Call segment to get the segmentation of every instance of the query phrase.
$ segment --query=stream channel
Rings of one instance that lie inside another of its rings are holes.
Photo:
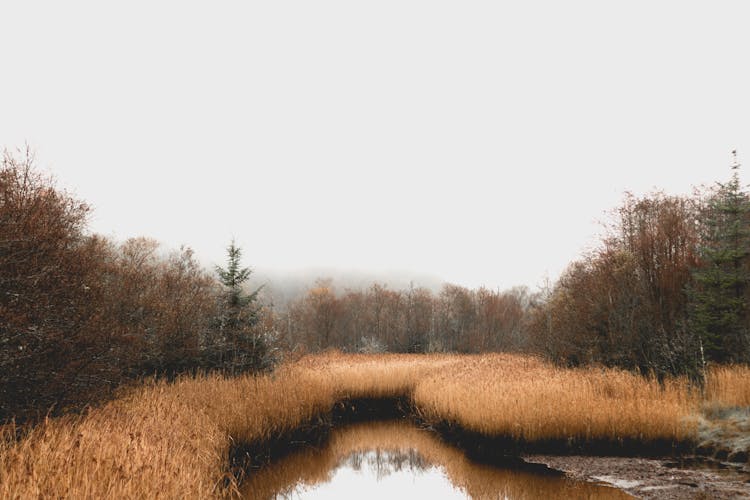
[[[518,459],[501,464],[484,463],[470,459],[463,451],[444,442],[434,432],[420,428],[411,422],[404,419],[351,423],[333,428],[323,444],[315,446],[298,443],[286,454],[265,465],[249,470],[241,486],[243,497],[254,499],[366,499],[429,498],[433,499],[466,498],[618,499],[633,498],[624,492],[606,485],[572,479],[563,473],[539,464],[531,464]]]

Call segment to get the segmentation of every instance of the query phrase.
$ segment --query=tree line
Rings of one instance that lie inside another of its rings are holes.
[[[188,247],[165,253],[155,241],[141,237],[118,242],[87,232],[88,205],[62,190],[35,169],[31,152],[4,153],[0,167],[0,418],[32,418],[48,411],[61,412],[103,399],[121,384],[149,375],[170,377],[186,372],[217,370],[229,374],[270,369],[286,353],[337,349],[362,352],[453,352],[518,351],[539,353],[562,365],[601,364],[661,375],[685,373],[699,381],[707,363],[750,363],[750,200],[740,184],[737,164],[728,182],[695,192],[692,196],[674,196],[658,192],[640,197],[626,195],[597,247],[571,264],[555,283],[533,292],[521,286],[507,290],[471,289],[448,284],[436,293],[419,286],[397,291],[376,283],[366,288],[337,290],[331,280],[319,280],[300,296],[280,308],[246,285],[251,270],[241,267],[241,251],[232,241],[227,250],[227,266],[204,270]]]
[[[288,349],[320,350],[334,348],[346,351],[371,352],[429,352],[444,351],[470,353],[490,351],[519,351],[525,348],[523,320],[528,306],[533,299],[526,288],[520,287],[504,291],[494,291],[483,288],[472,290],[456,285],[446,284],[437,295],[427,289],[413,286],[406,290],[392,290],[377,282],[364,290],[350,289],[338,292],[330,280],[319,280],[304,295],[273,314],[274,328],[280,339]]]
[[[730,181],[694,192],[693,196],[673,196],[658,192],[642,197],[627,195],[622,206],[616,210],[608,232],[597,248],[570,265],[555,284],[529,312],[528,335],[533,347],[556,361],[574,365],[594,362],[657,374],[687,374],[700,382],[707,363],[750,363],[750,200],[739,181],[736,158]]]
[[[321,280],[304,295],[273,314],[274,328],[288,347],[303,346],[308,349],[336,348],[355,351],[430,352],[434,351],[473,352],[512,350],[539,353],[558,363],[571,366],[595,363],[657,375],[686,374],[701,383],[707,363],[750,363],[750,197],[740,184],[736,159],[729,181],[695,191],[690,197],[655,192],[639,197],[627,193],[621,206],[615,210],[597,247],[570,265],[555,283],[533,293],[522,287],[504,291],[474,290],[447,284],[437,295],[421,287],[398,291],[376,284],[367,289],[337,292],[330,281]]]

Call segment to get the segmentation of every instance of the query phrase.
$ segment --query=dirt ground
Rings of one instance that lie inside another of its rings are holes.
[[[600,482],[612,485],[638,498],[651,499],[738,499],[750,498],[750,467],[746,464],[734,464],[702,458],[683,459],[682,463],[669,459],[655,459],[608,457],[528,455],[524,457],[525,461],[545,464],[552,468],[563,471],[573,478],[583,480]]]

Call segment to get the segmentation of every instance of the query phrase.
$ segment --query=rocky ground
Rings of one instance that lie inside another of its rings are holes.
[[[711,457],[721,461],[725,461],[737,463],[747,463],[750,455],[750,408],[744,407],[705,407],[699,421],[699,443],[696,451],[699,455]]]
[[[530,462],[546,464],[550,467],[566,472],[572,478],[609,484],[621,489],[638,498],[651,499],[729,499],[750,498],[750,468],[745,464],[734,464],[702,458],[683,459],[681,463],[676,460],[611,457],[530,455],[523,458]]]

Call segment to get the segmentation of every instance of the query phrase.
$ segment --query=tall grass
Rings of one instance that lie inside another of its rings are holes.
[[[738,366],[717,366],[713,367],[709,370],[708,379],[706,386],[706,399],[708,404],[722,406],[750,406],[750,367],[737,365]]]
[[[593,440],[684,441],[695,433],[695,421],[688,418],[694,412],[696,399],[685,380],[669,380],[663,383],[619,370],[607,369],[559,369],[534,358],[505,355],[494,355],[466,359],[449,372],[437,373],[422,380],[415,390],[414,401],[432,419],[448,419],[466,429],[492,436],[507,436],[527,442],[573,439],[584,442]]]
[[[690,417],[699,410],[700,398],[680,379],[659,383],[620,371],[595,369],[562,370],[530,357],[495,354],[472,356],[448,355],[324,355],[307,357],[281,368],[271,375],[228,379],[215,375],[180,379],[174,383],[150,382],[131,390],[118,399],[81,416],[47,420],[19,439],[9,428],[0,442],[0,498],[58,497],[77,498],[202,498],[237,494],[227,463],[231,445],[274,439],[329,412],[336,401],[346,398],[383,397],[411,397],[417,411],[432,422],[447,421],[490,436],[508,436],[529,442],[555,438],[596,439],[693,440],[696,426]],[[711,371],[708,394],[715,400],[737,404],[750,399],[750,378],[742,368]]]

